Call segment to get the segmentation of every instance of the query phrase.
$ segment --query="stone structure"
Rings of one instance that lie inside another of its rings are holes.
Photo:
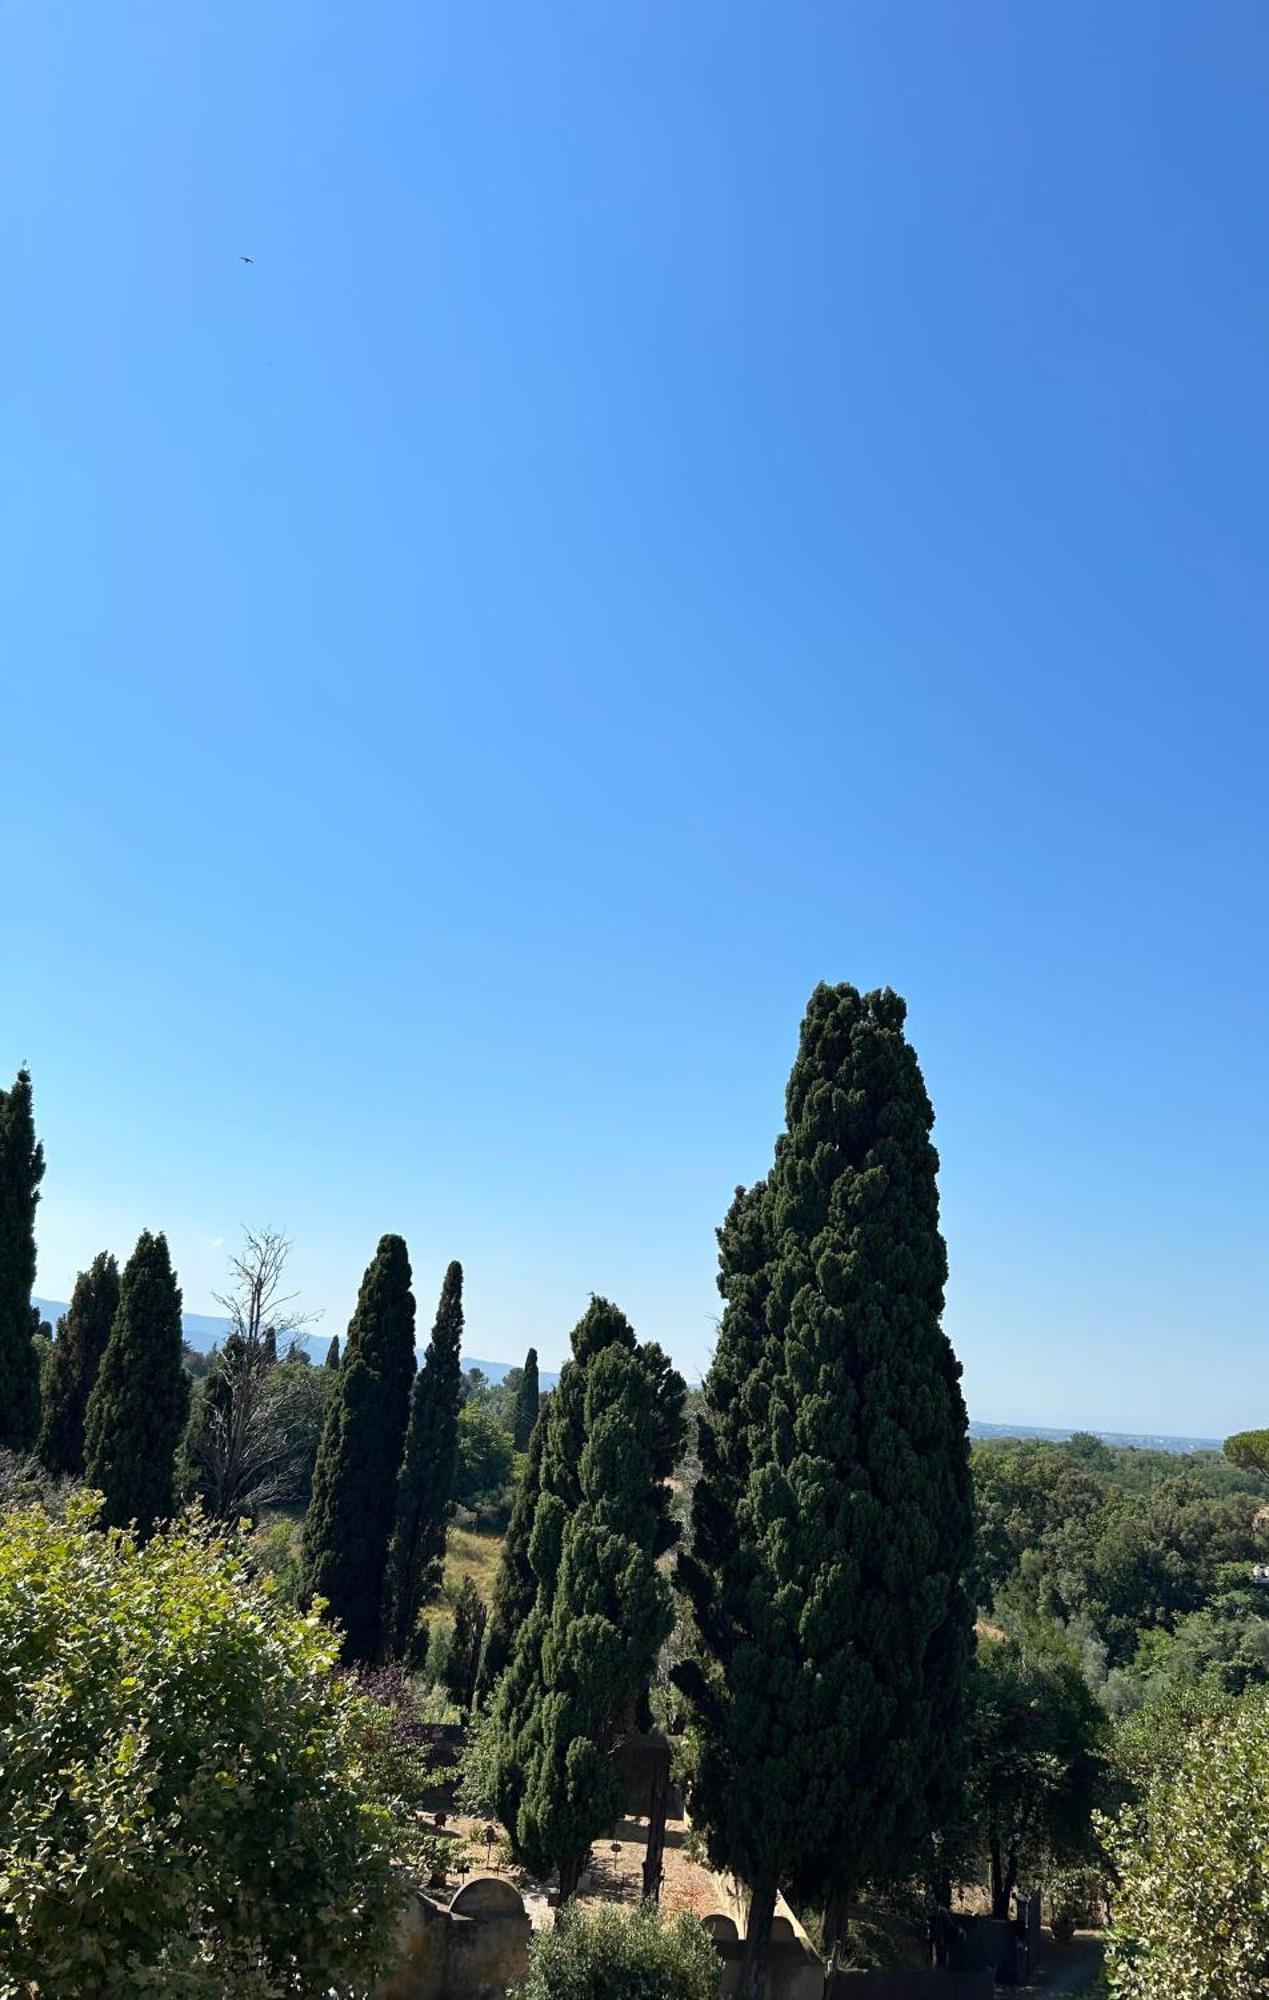
[[[501,2000],[526,1975],[531,1925],[519,1892],[507,1881],[491,1875],[473,1877],[458,1890],[447,1907],[419,1893],[412,1894],[401,1927],[401,1959],[395,1971],[376,1988],[376,2000]]]

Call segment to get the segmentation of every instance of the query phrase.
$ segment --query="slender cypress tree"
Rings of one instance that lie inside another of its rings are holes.
[[[385,1635],[388,1648],[398,1657],[407,1657],[413,1647],[419,1610],[440,1585],[456,1467],[461,1380],[460,1353],[463,1326],[462,1267],[454,1260],[446,1271],[432,1335],[413,1389],[408,1427],[396,1496],[395,1517],[386,1573]]]
[[[44,1168],[43,1150],[35,1136],[30,1073],[23,1067],[9,1092],[0,1091],[0,1446],[24,1453],[35,1445],[40,1425],[40,1367],[31,1335],[39,1317],[32,1312],[31,1297],[36,1271],[34,1220]]]
[[[742,1994],[758,1995],[775,1897],[781,1888],[825,1908],[827,1933],[840,1936],[850,1898],[863,1885],[913,1873],[949,1814],[962,1777],[961,1694],[973,1629],[964,1579],[972,1556],[973,1512],[959,1366],[940,1327],[947,1259],[939,1230],[933,1116],[896,994],[819,986],[811,998],[787,1095],[788,1122],[767,1181],[737,1199],[720,1234],[720,1288],[726,1303],[715,1360],[707,1379],[691,1554],[680,1558],[678,1576],[695,1616],[696,1654],[675,1674],[693,1712],[693,1816],[706,1833],[712,1860],[749,1884],[751,1903]]]
[[[43,1414],[37,1454],[50,1473],[78,1477],[84,1473],[84,1427],[88,1402],[111,1331],[120,1296],[119,1270],[113,1254],[103,1252],[77,1277],[68,1310],[60,1321],[43,1386]]]
[[[540,1419],[530,1436],[524,1472],[514,1498],[494,1585],[491,1610],[478,1683],[478,1700],[487,1702],[509,1661],[517,1635],[533,1607],[538,1583],[529,1558],[529,1546],[541,1485],[541,1467],[545,1423]]]
[[[340,1345],[338,1335],[332,1337],[325,1359],[325,1366],[330,1369],[335,1370],[340,1366]]]
[[[561,1903],[574,1892],[593,1840],[620,1810],[620,1790],[609,1752],[644,1700],[656,1655],[673,1622],[669,1591],[657,1560],[675,1541],[666,1481],[682,1443],[684,1385],[657,1346],[639,1347],[628,1321],[607,1300],[595,1299],[573,1334],[573,1352],[544,1421],[538,1499],[528,1546],[537,1592],[495,1696],[491,1719],[499,1811],[519,1855],[536,1871],[558,1870]]]
[[[444,1682],[458,1707],[465,1712],[470,1711],[474,1703],[483,1642],[487,1621],[487,1608],[471,1577],[467,1576],[457,1599],[451,1640],[445,1664]]]
[[[303,1535],[302,1578],[306,1595],[326,1598],[330,1616],[343,1626],[345,1659],[371,1662],[382,1654],[384,1580],[414,1369],[415,1307],[407,1249],[402,1237],[385,1234],[365,1274],[324,1424]]]
[[[513,1423],[513,1441],[517,1450],[525,1451],[538,1420],[540,1397],[538,1358],[536,1348],[531,1347],[527,1353],[515,1405]]]
[[[106,1526],[125,1526],[134,1521],[143,1536],[173,1513],[175,1459],[188,1416],[189,1382],[183,1365],[181,1299],[164,1234],[142,1233],[120,1280],[119,1303],[85,1411],[85,1478],[104,1495],[103,1520]]]

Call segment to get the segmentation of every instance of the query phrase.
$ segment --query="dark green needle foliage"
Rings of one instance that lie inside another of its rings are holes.
[[[530,1437],[523,1474],[514,1498],[495,1581],[490,1618],[478,1684],[478,1698],[487,1701],[507,1665],[517,1635],[533,1607],[538,1585],[529,1556],[529,1546],[541,1485],[541,1466],[545,1423],[539,1421]]]
[[[474,1703],[487,1617],[487,1608],[471,1577],[466,1576],[455,1605],[452,1635],[445,1664],[444,1681],[457,1706],[465,1712],[470,1711]]]
[[[340,1366],[340,1345],[338,1335],[332,1337],[325,1359],[325,1366],[330,1369],[335,1370]]]
[[[85,1419],[85,1478],[104,1495],[103,1521],[107,1526],[124,1526],[134,1520],[143,1537],[174,1512],[175,1462],[189,1412],[189,1379],[183,1366],[181,1300],[165,1236],[143,1232],[120,1280],[118,1308],[87,1404]]]
[[[531,1347],[526,1356],[521,1381],[517,1392],[513,1421],[513,1441],[517,1451],[526,1451],[538,1419],[540,1400],[539,1371],[537,1351]]]
[[[726,1306],[706,1391],[691,1555],[680,1559],[679,1578],[693,1611],[699,1644],[676,1676],[693,1712],[693,1810],[716,1862],[751,1886],[749,1990],[778,1889],[826,1908],[833,1933],[859,1887],[912,1874],[926,1860],[933,1835],[953,1817],[962,1778],[962,1692],[973,1627],[964,1580],[972,1555],[973,1513],[959,1366],[940,1327],[947,1259],[939,1227],[932,1111],[896,994],[842,986],[812,994],[787,1095],[787,1122],[767,1181],[738,1196],[720,1233],[720,1286]]]
[[[656,1655],[672,1624],[671,1598],[657,1560],[675,1541],[666,1483],[682,1444],[684,1384],[657,1346],[639,1346],[627,1319],[606,1300],[595,1299],[572,1335],[573,1355],[543,1417],[540,1484],[527,1550],[536,1585],[533,1606],[518,1633],[492,1708],[496,1798],[518,1854],[536,1872],[558,1871],[562,1901],[575,1889],[592,1842],[620,1810],[620,1790],[609,1755],[618,1736],[641,1716]]]
[[[78,1477],[84,1473],[84,1429],[88,1402],[109,1338],[120,1297],[119,1270],[114,1256],[103,1252],[76,1280],[70,1304],[59,1325],[43,1386],[43,1414],[38,1446],[38,1456],[51,1474]]]
[[[457,1451],[461,1377],[460,1352],[463,1327],[462,1266],[454,1260],[446,1271],[432,1335],[413,1389],[404,1451],[395,1499],[395,1514],[386,1572],[385,1633],[390,1652],[406,1658],[414,1646],[419,1610],[440,1585],[453,1492]]]
[[[39,1365],[32,1334],[39,1317],[32,1314],[31,1297],[36,1271],[34,1220],[44,1168],[43,1151],[35,1136],[30,1073],[23,1067],[10,1090],[0,1092],[0,1446],[24,1453],[35,1445],[41,1419]]]
[[[343,1626],[345,1659],[363,1662],[378,1660],[383,1648],[382,1615],[385,1573],[414,1371],[415,1309],[407,1247],[399,1235],[384,1235],[365,1274],[324,1424],[303,1535],[302,1580],[306,1595],[326,1598],[331,1618]]]

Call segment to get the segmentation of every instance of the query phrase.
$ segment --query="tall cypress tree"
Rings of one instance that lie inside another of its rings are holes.
[[[538,1584],[529,1557],[529,1545],[540,1492],[544,1423],[539,1421],[530,1437],[523,1475],[515,1494],[497,1570],[478,1686],[478,1700],[487,1702],[508,1663],[518,1633],[533,1607]]]
[[[68,1310],[60,1322],[43,1385],[43,1413],[37,1453],[50,1473],[77,1477],[84,1473],[84,1428],[88,1402],[112,1328],[120,1297],[119,1269],[113,1255],[103,1252],[77,1277]]]
[[[340,1365],[340,1345],[338,1335],[332,1338],[326,1354],[324,1366],[335,1371]]]
[[[812,996],[787,1094],[787,1121],[768,1181],[738,1196],[720,1233],[720,1288],[727,1305],[707,1382],[691,1553],[680,1558],[678,1575],[694,1614],[698,1646],[676,1676],[692,1707],[693,1809],[715,1864],[741,1876],[752,1893],[742,1993],[757,1994],[775,1897],[781,1888],[826,1908],[826,1931],[840,1936],[850,1897],[863,1885],[907,1875],[920,1866],[960,1787],[962,1751],[961,1694],[973,1628],[964,1580],[972,1554],[973,1512],[959,1366],[940,1327],[947,1259],[939,1227],[932,1111],[896,994],[820,986]]]
[[[164,1234],[142,1233],[120,1280],[119,1302],[85,1413],[85,1477],[104,1497],[103,1520],[107,1526],[125,1526],[134,1520],[143,1536],[173,1513],[175,1460],[188,1415],[189,1381],[183,1365],[181,1299]]]
[[[463,1326],[462,1267],[456,1260],[446,1270],[432,1336],[414,1386],[395,1506],[395,1517],[386,1573],[385,1636],[389,1651],[406,1658],[413,1647],[420,1607],[440,1585],[456,1467],[461,1380],[460,1353]]]
[[[527,1353],[515,1404],[513,1422],[513,1440],[517,1450],[526,1451],[538,1419],[540,1403],[539,1368],[536,1348],[531,1347]]]
[[[620,1791],[609,1753],[644,1701],[656,1655],[673,1622],[669,1591],[657,1560],[675,1540],[666,1481],[682,1444],[684,1384],[657,1346],[640,1347],[625,1316],[605,1300],[595,1299],[572,1335],[573,1353],[543,1421],[539,1494],[528,1544],[536,1594],[495,1694],[491,1720],[499,1811],[519,1855],[536,1871],[558,1870],[561,1902],[575,1890],[593,1841],[620,1808]]]
[[[326,1598],[331,1616],[343,1626],[345,1658],[364,1662],[379,1658],[383,1644],[382,1617],[385,1571],[414,1370],[415,1308],[407,1248],[401,1236],[384,1235],[365,1274],[324,1424],[303,1535],[302,1578],[306,1595]]]
[[[31,1297],[36,1271],[34,1220],[44,1168],[43,1150],[35,1136],[30,1073],[23,1067],[9,1092],[0,1091],[0,1446],[24,1453],[35,1445],[40,1425],[40,1367],[31,1336],[38,1317],[32,1313]]]

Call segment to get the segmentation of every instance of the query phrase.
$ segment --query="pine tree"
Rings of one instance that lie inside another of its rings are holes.
[[[34,1220],[44,1168],[43,1150],[35,1136],[30,1073],[23,1067],[9,1092],[0,1091],[0,1446],[22,1453],[34,1447],[40,1425],[40,1367],[31,1335],[39,1317],[32,1312],[31,1297],[36,1271]]]
[[[654,1660],[673,1623],[669,1592],[657,1560],[675,1541],[666,1482],[682,1444],[684,1384],[657,1346],[640,1347],[625,1316],[605,1300],[595,1299],[572,1335],[573,1356],[549,1405],[541,1451],[540,1490],[528,1543],[537,1592],[493,1701],[491,1727],[499,1811],[519,1856],[536,1872],[558,1871],[560,1901],[567,1901],[579,1881],[592,1841],[620,1809],[621,1792],[609,1753],[645,1703]]]
[[[340,1367],[340,1343],[337,1334],[332,1339],[325,1358],[325,1366],[330,1369],[335,1370]]]
[[[526,1356],[522,1377],[517,1393],[513,1421],[513,1440],[517,1450],[526,1451],[538,1419],[540,1403],[539,1372],[537,1350],[531,1346]]]
[[[947,1259],[939,1230],[933,1116],[896,994],[819,986],[811,998],[787,1095],[787,1121],[768,1181],[738,1196],[720,1233],[720,1288],[726,1303],[715,1359],[706,1382],[691,1554],[679,1557],[678,1578],[693,1609],[698,1646],[676,1676],[693,1712],[691,1804],[715,1865],[741,1876],[752,1892],[742,1993],[757,1994],[775,1897],[781,1888],[826,1909],[826,1933],[840,1936],[850,1898],[863,1884],[897,1879],[919,1869],[960,1788],[962,1747],[961,1696],[973,1628],[964,1579],[972,1555],[973,1513],[959,1366],[940,1327]]]
[[[84,1473],[84,1427],[88,1402],[107,1344],[119,1302],[120,1282],[117,1262],[111,1253],[100,1253],[88,1270],[77,1277],[68,1310],[60,1321],[43,1386],[43,1413],[37,1453],[50,1474],[78,1477]]]
[[[444,1683],[460,1710],[469,1713],[474,1703],[487,1617],[487,1608],[470,1576],[466,1576],[456,1602],[452,1634],[445,1663]]]
[[[415,1308],[407,1249],[402,1237],[385,1234],[365,1274],[324,1424],[303,1535],[302,1578],[306,1595],[326,1598],[330,1616],[343,1627],[346,1659],[372,1662],[383,1652],[382,1612],[385,1570],[414,1371]]]
[[[539,1421],[530,1437],[525,1467],[513,1501],[494,1586],[492,1605],[478,1684],[478,1700],[487,1702],[509,1661],[517,1635],[533,1607],[538,1584],[529,1557],[529,1546],[541,1485],[541,1464],[545,1425]]]
[[[118,1308],[87,1405],[85,1419],[85,1478],[104,1495],[103,1520],[107,1526],[125,1526],[134,1520],[143,1537],[173,1512],[175,1460],[188,1415],[189,1383],[183,1364],[181,1298],[164,1236],[143,1232],[121,1278]]]
[[[414,1643],[419,1611],[441,1582],[457,1455],[461,1379],[460,1356],[463,1322],[461,1265],[455,1260],[446,1270],[432,1336],[414,1386],[395,1504],[395,1516],[386,1574],[385,1633],[388,1648],[399,1657],[408,1657]]]

